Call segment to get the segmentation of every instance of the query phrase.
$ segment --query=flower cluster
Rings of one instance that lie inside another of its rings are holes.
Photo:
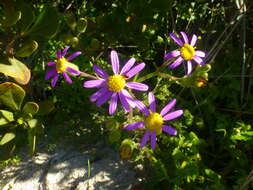
[[[95,80],[88,80],[83,83],[83,87],[88,88],[98,88],[99,90],[92,94],[90,98],[90,102],[96,102],[97,107],[109,100],[109,114],[111,115],[115,113],[117,109],[119,100],[125,112],[129,112],[132,108],[136,108],[144,114],[143,120],[125,125],[123,129],[128,130],[132,130],[145,127],[147,128],[145,133],[140,143],[140,148],[146,145],[150,136],[151,148],[155,150],[156,142],[156,137],[163,132],[173,135],[177,135],[177,130],[168,125],[165,124],[166,121],[170,121],[183,115],[183,110],[179,109],[180,110],[171,111],[176,103],[176,99],[171,100],[160,112],[157,112],[155,95],[151,92],[148,93],[149,108],[141,101],[135,98],[131,91],[131,90],[144,91],[148,91],[148,85],[139,82],[131,81],[131,80],[135,75],[144,69],[146,63],[140,63],[135,66],[136,58],[130,58],[121,69],[118,55],[116,51],[112,50],[110,55],[112,68],[112,74],[109,74],[97,65],[93,65],[93,69],[97,76],[90,77]],[[184,32],[180,32],[183,39],[183,41],[174,34],[170,32],[170,37],[181,47],[177,50],[171,51],[165,55],[165,59],[176,59],[169,67],[171,69],[178,67],[183,61],[187,61],[187,75],[191,74],[193,70],[192,61],[194,61],[201,66],[205,65],[203,59],[205,56],[205,52],[196,49],[195,45],[197,41],[197,37],[194,33],[190,40]],[[69,49],[69,45],[62,51],[57,51],[57,60],[54,62],[49,62],[47,66],[53,66],[53,68],[48,70],[46,74],[46,80],[52,78],[50,86],[55,87],[55,86],[60,74],[62,74],[65,79],[68,83],[72,83],[72,81],[68,74],[77,76],[81,74],[88,77],[91,75],[80,72],[77,66],[69,62],[82,52],[76,52],[66,58],[64,57]]]

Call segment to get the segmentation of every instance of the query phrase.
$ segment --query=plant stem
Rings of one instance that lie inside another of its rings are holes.
[[[84,72],[80,72],[80,75],[87,78],[98,80],[98,77],[94,76]]]

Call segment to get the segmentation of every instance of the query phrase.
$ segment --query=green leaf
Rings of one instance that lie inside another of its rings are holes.
[[[18,50],[16,51],[15,55],[19,57],[27,57],[29,56],[36,51],[38,47],[38,43],[34,40],[27,40],[29,41],[25,41],[22,45],[21,43],[20,46]]]
[[[15,111],[21,109],[21,105],[25,96],[25,92],[21,87],[14,83],[10,82],[6,82],[1,84],[0,85],[0,104],[2,104],[6,106]]]
[[[39,107],[39,110],[37,114],[40,115],[44,115],[48,114],[53,110],[55,109],[54,103],[52,101],[46,100],[38,103]]]
[[[19,8],[22,14],[21,18],[18,22],[17,26],[20,30],[22,32],[26,32],[29,28],[35,19],[35,16],[32,5],[28,3],[26,3],[22,1],[20,2],[19,3]]]
[[[68,26],[73,30],[74,30],[77,24],[76,21],[75,15],[71,12],[67,13],[65,16],[65,20]]]
[[[121,137],[121,131],[117,130],[115,131],[113,131],[109,134],[108,139],[110,143],[115,143],[119,141]]]
[[[24,106],[22,111],[26,114],[30,114],[34,115],[35,114],[38,112],[39,108],[38,104],[37,104],[34,102],[27,102]]]
[[[8,76],[12,77],[20,84],[24,85],[28,83],[30,79],[31,74],[29,69],[21,62],[13,57],[14,58],[8,58],[8,63],[9,61],[10,65],[4,64],[0,64],[0,72]]]
[[[82,33],[86,31],[87,25],[87,20],[84,18],[80,18],[78,22],[77,23],[77,27],[76,28],[79,33]]]
[[[31,155],[33,155],[35,151],[36,145],[36,133],[35,129],[32,129],[28,130],[28,137],[29,151]]]
[[[42,11],[37,18],[37,19],[34,24],[30,29],[28,32],[31,35],[35,37],[42,38],[47,38],[49,39],[53,37],[56,33],[58,28],[59,22],[58,13],[56,9],[52,7],[47,6],[45,7],[44,7]]]
[[[38,126],[40,124],[38,120],[36,119],[32,119],[28,121],[28,124],[30,128],[34,128]]]
[[[3,137],[0,142],[0,145],[3,145],[9,142],[14,139],[16,135],[13,133],[6,133]]]
[[[0,3],[3,4],[3,16],[0,17],[0,26],[7,27],[9,27],[15,25],[21,17],[21,11],[19,11],[15,8],[14,3],[13,1],[9,0],[2,0]]]
[[[12,112],[4,110],[0,110],[0,125],[4,125],[9,123],[13,121],[14,121],[14,117]]]

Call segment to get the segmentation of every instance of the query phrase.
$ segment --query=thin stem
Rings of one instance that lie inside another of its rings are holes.
[[[98,77],[94,76],[84,72],[80,72],[80,75],[87,78],[98,80]]]

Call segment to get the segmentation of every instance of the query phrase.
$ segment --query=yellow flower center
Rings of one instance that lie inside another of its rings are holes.
[[[107,81],[107,85],[110,91],[114,92],[118,92],[125,87],[125,83],[126,83],[125,77],[124,77],[120,75],[114,75],[109,77],[108,77]]]
[[[163,124],[163,118],[160,114],[155,112],[156,113],[150,113],[150,115],[146,118],[145,123],[148,128],[152,131],[154,131],[158,134],[157,135],[161,133],[162,131],[161,127]]]
[[[181,55],[184,59],[185,60],[191,60],[195,55],[195,48],[192,46],[186,43],[186,44],[183,45],[180,50]]]
[[[66,72],[67,67],[73,68],[74,69],[78,71],[79,71],[79,68],[75,65],[69,62],[63,57],[59,59],[58,59],[56,63],[56,69],[58,73]]]

